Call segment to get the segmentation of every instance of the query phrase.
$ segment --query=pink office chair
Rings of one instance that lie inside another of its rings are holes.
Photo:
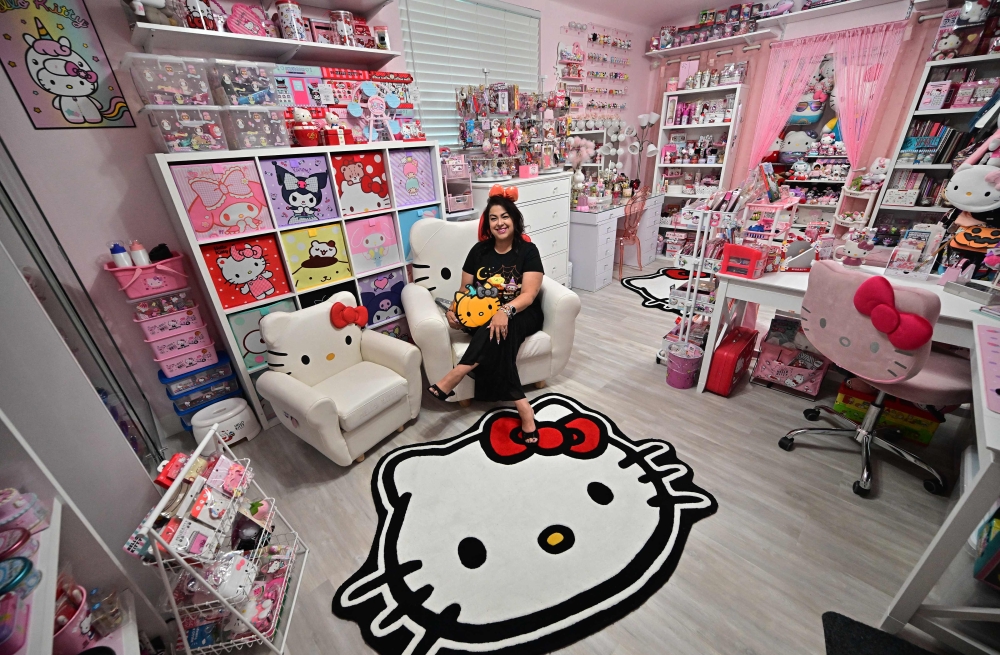
[[[641,258],[641,247],[637,234],[638,226],[641,220],[645,207],[649,190],[644,187],[635,191],[632,197],[628,200],[625,210],[625,218],[623,235],[619,239],[619,279],[621,279],[624,260],[624,253],[625,245],[635,245],[637,254],[636,258],[639,270],[642,271]]]
[[[970,361],[931,350],[931,337],[940,312],[940,298],[930,291],[908,286],[892,285],[887,278],[849,269],[830,261],[818,261],[812,266],[802,307],[802,326],[811,344],[834,363],[866,381],[879,391],[860,424],[850,421],[826,406],[804,410],[806,420],[817,421],[822,411],[837,422],[851,427],[840,428],[792,430],[778,442],[785,451],[793,450],[795,438],[807,434],[832,434],[851,437],[861,445],[862,465],[861,478],[853,484],[853,491],[863,498],[870,493],[872,479],[870,451],[872,445],[878,446],[921,468],[932,476],[923,484],[930,493],[943,494],[947,485],[944,477],[917,456],[887,441],[875,428],[887,394],[916,403],[940,407],[972,402]]]

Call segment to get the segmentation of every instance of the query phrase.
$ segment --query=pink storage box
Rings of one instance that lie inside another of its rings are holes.
[[[518,168],[518,178],[532,178],[538,176],[538,165],[533,163],[534,164],[520,165]]]
[[[202,323],[190,329],[173,333],[159,339],[145,341],[150,345],[155,357],[174,356],[204,347],[211,342],[208,332]]]
[[[446,198],[447,202],[447,208],[448,212],[454,212],[467,210],[473,208],[473,198],[471,193],[467,194],[457,195],[448,194]]]
[[[141,299],[149,296],[160,295],[183,288],[187,286],[187,275],[184,271],[182,255],[178,253],[172,253],[173,257],[145,266],[117,267],[110,261],[103,266],[108,271],[117,279],[121,291],[130,299]]]
[[[813,353],[806,353],[812,358],[823,361],[822,367],[816,369],[800,368],[787,363],[792,361],[800,351],[783,347],[763,341],[760,345],[760,353],[755,367],[752,374],[752,378],[769,382],[773,382],[814,397],[819,393],[821,384],[830,365],[830,361],[821,355]]]
[[[26,640],[30,606],[24,603],[18,591],[11,591],[0,597],[0,655],[14,655],[23,647]]]
[[[199,349],[178,354],[174,354],[154,359],[166,377],[176,377],[197,369],[212,365],[218,362],[218,357],[213,344],[210,340],[205,346]]]
[[[191,308],[144,320],[132,319],[135,323],[139,324],[148,340],[160,339],[171,333],[203,325],[197,305]]]

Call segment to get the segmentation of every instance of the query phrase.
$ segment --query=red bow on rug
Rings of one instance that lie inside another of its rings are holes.
[[[886,334],[891,344],[900,350],[909,351],[919,348],[931,340],[934,328],[927,320],[918,315],[897,310],[895,306],[894,291],[889,281],[880,276],[873,276],[866,280],[857,290],[854,296],[854,307],[862,314],[870,317],[875,329]]]
[[[337,301],[332,307],[330,313],[331,322],[336,329],[341,329],[351,324],[355,324],[360,328],[364,328],[367,323],[368,317],[368,310],[364,307],[349,307]]]
[[[541,454],[566,454],[577,457],[584,457],[596,455],[604,440],[600,426],[589,418],[573,417],[558,423],[541,423],[537,424],[538,436],[538,443],[529,444],[524,442],[520,419],[513,416],[506,416],[496,419],[491,425],[488,436],[488,441],[484,439],[484,447],[499,459],[515,458],[519,461],[528,450]]]

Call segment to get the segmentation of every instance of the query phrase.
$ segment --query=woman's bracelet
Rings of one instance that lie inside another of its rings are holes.
[[[512,316],[513,312],[513,308],[508,304],[506,305],[502,305],[499,311],[503,311],[507,316],[509,318]]]

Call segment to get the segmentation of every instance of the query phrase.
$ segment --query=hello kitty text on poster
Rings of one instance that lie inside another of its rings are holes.
[[[50,129],[88,127],[134,127],[134,122],[85,4],[82,0],[67,0],[57,3],[50,0],[4,0],[0,5],[0,57],[8,77],[36,129]]]

